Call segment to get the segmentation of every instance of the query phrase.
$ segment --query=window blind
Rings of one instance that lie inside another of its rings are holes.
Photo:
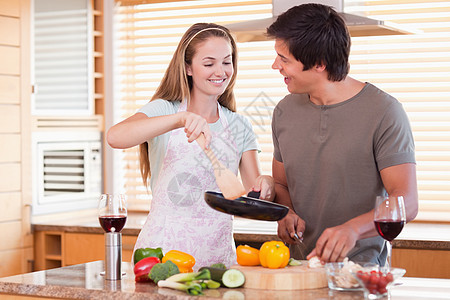
[[[350,57],[351,68],[350,75],[358,80],[370,82],[396,97],[403,105],[410,119],[415,139],[420,205],[420,212],[450,210],[450,29],[450,1],[390,1],[384,0],[366,1],[346,0],[344,11],[409,26],[422,32],[412,35],[352,38],[352,49]],[[239,1],[183,1],[127,6],[118,8],[118,41],[120,73],[120,93],[119,97],[120,119],[130,116],[150,99],[159,83],[181,36],[190,25],[197,22],[212,22],[223,24],[263,18],[271,16],[271,0]],[[262,150],[259,156],[263,173],[270,174],[272,157],[271,117],[274,106],[288,93],[280,74],[270,68],[276,55],[271,40],[262,42],[238,43],[239,57],[237,82],[235,89],[239,113],[247,116],[252,123]],[[122,175],[120,179],[128,195],[131,208],[149,209],[150,197],[143,186],[140,176],[136,147],[124,151]]]
[[[346,1],[346,12],[362,13],[372,18],[390,21],[419,30],[421,33],[409,35],[357,38],[352,38],[352,49],[350,59],[352,76],[357,79],[371,82],[395,97],[402,103],[409,117],[413,131],[416,147],[417,172],[419,195],[419,218],[427,218],[426,213],[431,212],[449,212],[450,208],[450,55],[450,1],[390,1],[382,0],[366,2],[364,6],[359,5],[357,0]]]

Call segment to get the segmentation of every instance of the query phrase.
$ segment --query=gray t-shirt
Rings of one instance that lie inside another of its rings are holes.
[[[237,146],[237,150],[241,159],[243,152],[251,150],[260,150],[251,123],[243,116],[231,111],[226,108],[221,106],[222,111],[228,123],[228,128],[232,133],[232,135]],[[165,155],[170,135],[170,131],[148,141],[149,145],[149,155],[151,174],[150,185],[152,189],[157,180]],[[181,101],[170,101],[159,99],[151,101],[137,111],[145,114],[149,117],[153,117],[173,114],[178,112]],[[219,120],[214,123],[210,123],[210,130],[214,132],[221,133],[224,129],[220,120]]]
[[[272,121],[274,149],[274,158],[284,164],[290,196],[296,212],[306,223],[304,238],[308,253],[314,248],[317,240],[324,229],[342,224],[350,219],[374,209],[376,196],[385,194],[379,171],[387,167],[407,163],[415,163],[414,142],[408,118],[400,103],[396,99],[368,83],[357,95],[343,102],[332,105],[314,105],[307,94],[289,94],[275,108]],[[383,241],[381,236],[358,241],[355,248],[349,253],[349,258],[358,261],[368,261],[384,263]]]

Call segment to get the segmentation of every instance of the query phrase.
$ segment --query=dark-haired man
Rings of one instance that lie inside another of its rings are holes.
[[[307,258],[318,256],[322,262],[341,261],[346,257],[356,261],[385,264],[386,254],[383,239],[377,235],[373,221],[373,212],[376,196],[386,194],[404,196],[408,221],[414,219],[418,210],[418,201],[415,162],[414,142],[408,118],[400,103],[394,98],[371,84],[358,81],[348,76],[349,68],[350,37],[343,19],[330,7],[319,4],[304,4],[292,8],[283,14],[266,30],[269,36],[275,38],[276,57],[272,67],[280,72],[290,93],[275,108],[272,121],[274,150],[273,175],[276,182],[276,201],[292,208],[287,216],[278,223],[278,235],[285,243],[294,244],[294,234],[302,235],[309,254]]]

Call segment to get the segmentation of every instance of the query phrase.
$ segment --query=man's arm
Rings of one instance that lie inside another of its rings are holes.
[[[319,256],[322,262],[333,261],[340,261],[347,256],[348,252],[354,247],[357,240],[376,236],[378,236],[373,223],[374,210],[354,218],[341,225],[325,229],[316,244],[316,248],[308,255],[308,259],[315,255]],[[415,164],[409,163],[390,167],[384,169],[380,172],[382,180],[388,194],[391,195],[404,197],[407,217],[407,223],[416,217],[418,210],[418,199],[416,173],[416,169]]]
[[[386,168],[380,172],[383,183],[388,195],[397,196],[403,196],[405,202],[406,216],[406,221],[409,222],[416,218],[418,211],[418,196],[416,172],[416,165],[412,163],[408,163]]]
[[[287,184],[287,180],[283,163],[278,161],[273,157],[272,168],[272,175],[274,179],[275,183],[275,194],[276,192],[275,202],[289,207],[289,211],[287,215],[282,220],[278,221],[278,235],[281,240],[286,243],[290,244],[296,242],[293,238],[296,232],[301,238],[305,229],[305,223],[294,211],[293,205],[290,197],[288,188]]]

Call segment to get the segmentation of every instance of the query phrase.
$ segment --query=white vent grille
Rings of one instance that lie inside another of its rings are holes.
[[[33,131],[78,131],[78,132],[87,130],[88,131],[95,131],[99,132],[103,131],[103,119],[102,115],[94,115],[90,116],[76,116],[78,117],[70,116],[59,117],[57,116],[38,116],[32,117],[32,121],[31,123]]]
[[[102,191],[102,157],[101,136],[100,132],[88,131],[39,131],[32,134],[33,188],[32,211],[34,215],[82,209],[93,208],[97,206],[98,198]]]
[[[50,150],[48,151],[44,151],[43,155],[44,183],[44,196],[54,195],[64,193],[83,193],[85,188],[84,155],[84,150]]]

